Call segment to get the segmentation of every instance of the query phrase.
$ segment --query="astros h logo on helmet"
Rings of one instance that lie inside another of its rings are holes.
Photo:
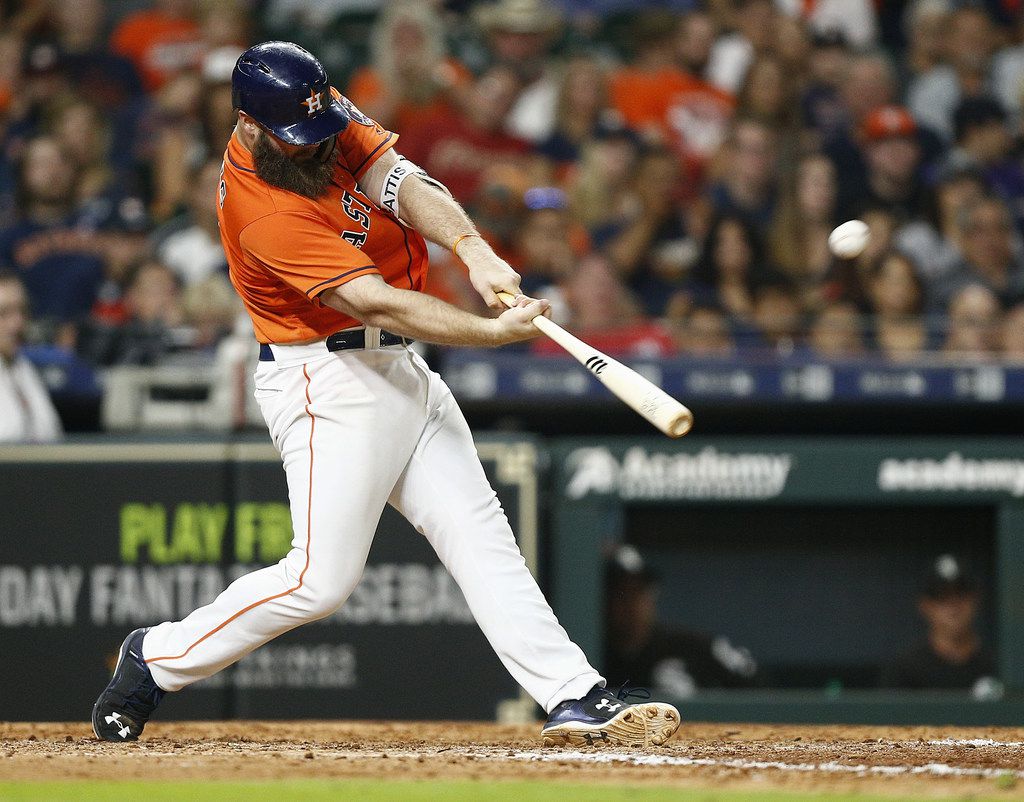
[[[316,92],[311,89],[310,97],[300,103],[305,106],[306,106],[308,115],[311,116],[322,109],[321,92]]]

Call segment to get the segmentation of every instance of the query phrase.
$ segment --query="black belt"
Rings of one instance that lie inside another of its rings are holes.
[[[366,347],[366,329],[356,329],[337,332],[327,337],[325,343],[328,351],[333,352],[355,349],[362,349]],[[379,347],[411,344],[414,340],[380,329],[379,336]],[[269,344],[260,344],[259,361],[274,361],[275,357]]]

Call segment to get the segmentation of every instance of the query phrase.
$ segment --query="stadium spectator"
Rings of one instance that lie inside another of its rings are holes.
[[[1024,221],[1024,169],[1013,155],[1014,144],[1006,113],[997,101],[989,96],[967,98],[958,105],[954,113],[955,147],[949,152],[948,161],[954,165],[962,165],[979,170],[988,186],[1006,201],[1021,228]]]
[[[894,235],[894,246],[910,256],[928,281],[933,281],[949,273],[962,258],[961,229],[957,222],[962,212],[967,206],[983,197],[987,191],[987,185],[980,173],[973,169],[954,166],[944,172],[933,189],[928,202],[929,211],[926,217],[902,226]]]
[[[1004,357],[1016,363],[1024,362],[1024,304],[1018,304],[1005,313],[1003,320],[1002,337],[1002,352]]]
[[[921,154],[916,123],[907,110],[898,106],[882,106],[869,113],[865,118],[860,132],[866,173],[862,194],[848,199],[839,216],[845,219],[856,217],[868,205],[889,209],[901,224],[920,218],[925,212],[925,191],[919,173]]]
[[[676,59],[676,20],[669,12],[648,11],[638,19],[633,29],[635,59],[613,73],[610,85],[612,103],[627,125],[642,133],[647,140],[668,145],[679,152],[690,176],[700,179],[705,164],[714,154],[725,137],[734,106],[733,96],[681,68]]]
[[[900,252],[892,251],[875,263],[868,282],[866,300],[871,311],[872,333],[875,347],[886,358],[895,361],[906,361],[924,353],[928,345],[928,329],[922,314],[925,295],[924,285],[916,266],[910,258]]]
[[[704,9],[697,7],[684,12],[680,18],[677,30],[675,51],[677,64],[684,72],[706,81],[707,77],[707,70],[711,54],[718,32],[713,17]]]
[[[765,55],[758,58],[751,64],[737,95],[737,112],[740,116],[761,121],[773,129],[790,135],[794,133],[799,121],[799,108],[797,104],[797,75],[787,74],[786,67],[782,60],[772,55]]]
[[[991,290],[981,284],[969,284],[958,289],[950,300],[947,319],[947,332],[943,350],[945,355],[958,360],[988,360],[998,353],[1001,347],[1001,338],[1002,313],[998,298]]]
[[[226,260],[220,240],[217,217],[221,163],[219,159],[209,161],[193,174],[190,183],[187,210],[154,233],[154,249],[160,261],[174,271],[182,285],[189,286],[201,282],[217,272],[226,275],[227,269]]]
[[[917,597],[917,610],[926,623],[927,630],[925,639],[885,667],[882,674],[882,686],[894,688],[968,690],[982,699],[1001,695],[1001,686],[998,681],[995,655],[983,642],[977,628],[977,619],[981,598],[977,581],[967,573],[960,559],[950,554],[943,554],[935,560]]]
[[[567,212],[564,191],[554,187],[535,187],[524,192],[524,203],[527,210],[521,219],[517,230],[514,262],[522,277],[521,288],[526,294],[536,297],[548,297],[550,288],[567,278],[571,273],[577,256],[584,252],[589,244],[585,233],[574,226]]]
[[[771,55],[779,60],[787,80],[795,83],[794,90],[801,89],[805,79],[810,51],[810,33],[799,17],[784,15],[778,19],[775,36],[775,40]],[[798,109],[793,116],[799,116]],[[798,95],[799,91],[794,91],[794,95]]]
[[[554,128],[559,84],[554,63],[549,57],[550,51],[562,28],[562,18],[559,11],[543,0],[496,0],[478,8],[477,19],[485,34],[494,64],[511,71],[518,86],[518,92],[510,106],[504,128],[510,136],[537,144],[550,136]]]
[[[555,123],[551,134],[537,146],[537,152],[550,159],[563,170],[580,159],[581,147],[592,137],[621,128],[621,122],[615,112],[609,108],[607,80],[606,71],[595,58],[579,56],[570,60],[566,66],[560,83]]]
[[[945,55],[945,42],[952,6],[951,0],[914,0],[906,6],[903,16],[902,26],[907,42],[901,63],[902,71],[907,81],[929,72],[943,63]]]
[[[615,550],[606,566],[605,655],[603,670],[609,675],[629,677],[631,682],[651,688],[654,692],[676,699],[693,697],[702,689],[751,687],[759,683],[757,663],[747,649],[734,646],[723,636],[714,636],[666,626],[658,621],[657,603],[660,586],[658,574],[646,564],[638,551],[633,546],[623,545]]]
[[[868,115],[881,106],[894,104],[898,99],[895,69],[889,57],[882,52],[868,52],[844,59],[836,55],[835,66],[841,65],[846,71],[838,76],[842,106],[840,111],[827,107],[829,114],[823,118],[831,125],[822,131],[825,152],[836,165],[840,190],[840,206],[847,209],[854,205],[852,201],[866,193],[865,180],[866,167],[862,150],[861,133]]]
[[[992,57],[990,73],[991,81],[990,87],[993,94],[1010,116],[1014,129],[1019,131],[1024,118],[1024,51],[1024,19],[1018,14],[1015,29],[1010,31],[1009,42]]]
[[[769,273],[765,260],[763,244],[756,230],[740,216],[724,216],[717,219],[712,225],[702,247],[702,255],[693,272],[692,293],[697,304],[708,304],[723,309],[735,320],[748,321],[753,319],[756,290],[767,280]]]
[[[883,357],[892,362],[907,362],[915,360],[923,356],[929,347],[929,332],[923,316],[918,315],[892,315],[875,320],[873,335],[875,346]]]
[[[499,162],[485,167],[481,175],[479,187],[470,207],[478,228],[501,256],[507,260],[516,258],[515,252],[520,220],[524,213],[523,199],[530,186],[530,176],[513,164]]]
[[[202,128],[203,148],[206,158],[220,158],[237,118],[237,113],[233,106],[231,87],[231,77],[235,63],[242,50],[235,46],[226,46],[209,51],[205,56],[201,73],[200,108],[199,114]]]
[[[20,352],[28,321],[28,298],[24,286],[14,273],[0,271],[0,443],[23,442],[51,442],[61,439],[63,433],[62,426],[44,385],[35,368]]]
[[[198,6],[198,15],[203,43],[203,64],[210,53],[225,48],[238,49],[239,54],[250,40],[250,17],[248,0],[219,0],[215,3],[200,2]]]
[[[595,239],[606,244],[604,248],[617,270],[638,294],[648,314],[661,314],[667,297],[672,291],[681,287],[689,264],[685,257],[680,257],[678,245],[685,241],[687,234],[683,211],[677,199],[679,176],[678,161],[670,151],[658,148],[647,149],[640,157],[631,185],[623,219],[613,226],[611,235],[601,231]]]
[[[696,306],[674,322],[672,329],[676,347],[680,353],[696,358],[713,358],[728,357],[734,355],[736,347],[728,319],[720,310],[707,306]]]
[[[907,256],[897,251],[893,251],[888,253],[873,266],[868,285],[867,299],[871,310],[877,318],[920,314],[923,310],[924,300],[924,285],[915,263]]]
[[[1015,254],[1013,241],[1014,229],[1008,210],[1002,200],[988,195],[967,205],[961,210],[958,221],[963,258],[949,274],[934,282],[931,288],[931,306],[936,309],[944,308],[956,292],[966,285],[980,284],[990,289],[1004,306],[1012,305],[1024,298],[1024,262]]]
[[[50,20],[61,61],[68,76],[80,96],[104,110],[116,134],[115,139],[119,147],[111,152],[113,156],[130,149],[123,146],[130,143],[134,127],[143,107],[141,96],[143,89],[137,70],[131,60],[108,50],[104,41],[109,5],[102,0],[77,0],[72,3],[48,3]]]
[[[213,274],[186,287],[183,292],[181,301],[182,321],[188,329],[190,348],[211,354],[220,342],[231,333],[240,315],[245,315],[240,300],[224,274]]]
[[[953,116],[956,108],[962,98],[978,95],[984,91],[989,79],[989,63],[997,41],[995,28],[986,9],[976,5],[964,5],[952,12],[943,41],[944,55],[942,62],[914,78],[907,87],[907,106],[917,121],[943,137],[946,142],[952,141],[954,133]]]
[[[102,195],[117,195],[124,183],[117,181],[110,161],[111,132],[103,117],[100,109],[83,99],[75,99],[58,112],[52,127],[54,136],[71,161],[77,178],[75,190],[74,205],[79,206]]]
[[[665,329],[644,317],[639,307],[607,259],[596,253],[581,259],[574,272],[564,278],[553,299],[564,303],[566,325],[588,343],[612,356],[653,358],[668,356],[675,350],[671,337]],[[551,340],[541,337],[533,342],[532,351],[539,354],[559,354],[561,349]]]
[[[731,22],[735,30],[718,38],[712,50],[708,67],[709,80],[724,91],[734,95],[739,91],[750,65],[757,55],[767,52],[772,48],[777,24],[777,12],[772,0],[737,0]]]
[[[826,359],[843,359],[862,356],[865,351],[863,335],[863,324],[857,307],[850,303],[840,301],[828,305],[817,314],[811,325],[809,336],[809,344],[813,352]]]
[[[610,127],[595,133],[594,137],[583,144],[574,175],[568,179],[570,203],[574,217],[590,231],[609,230],[622,218],[627,216],[633,203],[630,187],[639,151],[637,137],[626,128]]]
[[[200,27],[195,18],[193,0],[155,0],[152,5],[129,15],[120,22],[111,37],[111,51],[132,61],[140,76],[147,91],[154,92],[183,71],[200,68],[205,48]]]
[[[190,174],[196,163],[204,159],[202,112],[203,88],[201,72],[191,71],[172,78],[157,91],[153,99],[153,115],[148,121],[147,143],[150,150],[147,157],[151,164],[150,212],[154,220],[162,222],[171,218],[184,206],[188,194]]]
[[[167,267],[156,261],[144,261],[132,271],[125,291],[124,304],[127,319],[123,324],[114,325],[94,320],[83,332],[81,347],[83,354],[94,364],[151,366],[156,365],[176,347],[175,330],[180,329],[184,318],[181,302],[181,287],[177,276]]]
[[[471,75],[465,67],[446,53],[443,26],[437,13],[427,2],[389,3],[374,25],[370,48],[371,63],[357,70],[352,76],[346,94],[365,114],[389,130],[405,131],[424,118],[429,118],[452,104],[459,105],[454,100],[470,83]]]
[[[530,145],[525,141],[505,133],[504,125],[519,90],[519,83],[514,72],[500,65],[490,69],[477,79],[466,94],[460,110],[439,110],[402,133],[402,153],[409,159],[422,166],[428,173],[447,186],[456,199],[469,203],[475,195],[485,169],[497,162],[523,167]]]
[[[34,314],[51,322],[61,323],[80,319],[90,311],[104,276],[104,261],[100,242],[93,232],[79,225],[80,215],[73,205],[77,182],[75,166],[70,156],[55,138],[43,136],[34,138],[27,143],[19,166],[17,216],[8,226],[0,230],[0,263],[11,267],[23,278]]]
[[[763,231],[769,226],[774,213],[779,157],[778,131],[764,123],[750,118],[736,118],[721,154],[724,170],[721,180],[711,185],[708,192],[712,207],[719,215],[740,214]]]
[[[783,175],[779,202],[770,230],[770,249],[773,263],[799,287],[803,304],[810,309],[819,305],[822,285],[830,267],[832,258],[828,246],[828,237],[836,222],[836,204],[838,192],[834,165],[824,155],[814,153],[801,158],[794,168]]]
[[[845,40],[837,33],[813,36],[807,59],[807,67],[800,93],[799,104],[807,134],[813,135],[821,146],[846,136],[849,124],[848,113],[840,89],[849,77],[850,57]]]
[[[787,357],[803,350],[803,313],[796,291],[788,281],[780,278],[773,278],[756,287],[754,299],[753,320],[760,341],[751,342],[753,348],[781,358]]]

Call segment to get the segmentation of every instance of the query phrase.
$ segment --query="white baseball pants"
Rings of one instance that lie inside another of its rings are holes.
[[[603,680],[558,622],[526,566],[500,504],[483,471],[468,426],[449,389],[418,355],[403,346],[329,353],[323,343],[272,347],[277,361],[258,363],[256,396],[286,470],[294,535],[290,552],[279,563],[239,578],[210,603],[178,622],[161,623],[146,634],[142,652],[158,686],[171,692],[214,674],[275,637],[299,625],[328,616],[340,607],[358,583],[384,506],[390,502],[428,540],[461,589],[478,624],[510,674],[548,712],[562,700],[578,698]]]

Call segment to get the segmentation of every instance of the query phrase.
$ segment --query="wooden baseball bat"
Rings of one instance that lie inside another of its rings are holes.
[[[689,409],[640,374],[580,340],[549,319],[542,315],[533,319],[533,325],[558,344],[574,357],[617,397],[669,437],[678,438],[689,432],[693,424],[693,415]],[[497,292],[499,299],[509,307],[514,305],[515,297],[508,293]]]

